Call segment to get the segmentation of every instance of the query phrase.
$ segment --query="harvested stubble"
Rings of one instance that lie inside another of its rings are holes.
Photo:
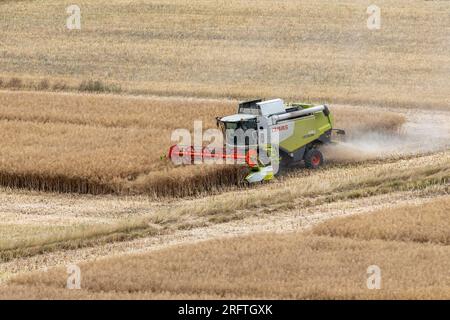
[[[448,266],[450,259],[450,248],[447,241],[442,242],[440,230],[448,234],[450,230],[447,217],[450,200],[448,196],[420,206],[386,209],[382,212],[328,221],[325,229],[320,225],[311,233],[295,233],[261,234],[182,245],[148,253],[121,256],[80,264],[82,272],[82,290],[65,290],[67,276],[65,268],[61,268],[21,275],[13,279],[4,287],[0,289],[0,298],[37,299],[61,298],[70,299],[156,299],[160,298],[183,299],[211,298],[216,299],[378,299],[448,299],[450,295],[450,280]],[[367,286],[368,275],[366,269],[374,263],[382,269],[381,290],[369,290]],[[422,223],[424,217],[430,211],[426,226],[421,233],[421,239],[410,237],[397,238],[394,234],[405,234],[412,228]],[[377,229],[388,228],[390,236],[382,239],[374,235],[370,227],[374,221]],[[344,234],[331,234],[323,231],[332,228],[338,230],[344,228],[348,231]],[[437,233],[431,225],[443,225]],[[402,221],[397,224],[391,224],[393,219]],[[417,213],[410,214],[411,209]]]
[[[194,120],[202,120],[204,129],[215,127],[215,117],[235,113],[237,101],[181,99],[173,98],[152,98],[24,92],[0,92],[0,128],[3,138],[0,142],[2,153],[0,157],[0,184],[4,186],[57,192],[139,194],[143,193],[158,196],[188,196],[214,192],[225,188],[242,184],[244,169],[239,166],[215,166],[211,165],[176,167],[168,160],[163,158],[171,144],[171,134],[174,129],[183,128],[192,129]],[[369,128],[395,131],[403,124],[404,118],[396,114],[377,116],[376,110],[367,115],[367,109],[349,109],[343,106],[334,108],[337,125],[349,129]],[[386,122],[387,115],[392,121]]]

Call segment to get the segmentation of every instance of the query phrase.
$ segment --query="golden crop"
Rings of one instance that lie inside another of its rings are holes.
[[[301,233],[261,234],[202,242],[195,244],[177,246],[154,252],[109,258],[82,264],[83,285],[80,291],[65,289],[67,276],[65,268],[57,268],[47,272],[37,272],[16,277],[0,290],[0,297],[30,298],[105,299],[198,299],[202,298],[227,299],[438,299],[448,299],[450,295],[450,281],[448,269],[450,254],[447,236],[450,232],[448,218],[450,200],[448,195],[421,205],[401,207],[363,215],[331,220],[314,228],[312,232]],[[375,264],[382,269],[381,290],[369,290],[366,285],[368,276],[366,268]],[[418,225],[420,230],[407,236]]]
[[[0,92],[0,132],[4,133],[0,144],[0,184],[6,186],[58,192],[135,194],[142,193],[159,196],[185,196],[211,192],[242,183],[244,171],[241,167],[211,165],[176,167],[165,157],[171,144],[175,144],[171,139],[171,132],[179,127],[192,130],[194,120],[202,120],[204,129],[215,127],[215,117],[235,113],[237,101],[205,100],[195,100],[171,98],[155,98],[23,92]],[[403,123],[404,117],[391,113],[381,115],[374,111],[367,113],[364,109],[336,107],[334,111],[338,126],[351,130],[371,130],[396,131]]]
[[[66,5],[57,0],[38,1],[11,1],[0,3],[0,78],[1,86],[8,88],[29,88],[39,90],[99,90],[116,92],[116,88],[125,93],[209,97],[245,98],[256,97],[283,97],[287,99],[397,107],[449,108],[449,64],[448,17],[449,5],[447,1],[410,1],[407,6],[396,0],[381,0],[376,3],[382,10],[381,30],[369,30],[366,25],[368,4],[365,0],[333,2],[323,0],[311,1],[286,0],[281,4],[271,1],[244,1],[232,0],[218,3],[205,0],[162,0],[157,3],[144,1],[131,4],[122,0],[78,0],[83,15],[81,30],[69,30],[65,27]],[[100,81],[99,85],[87,85],[90,79]]]
[[[77,0],[82,12],[82,30],[68,30],[65,26],[67,4],[57,0],[36,1],[0,1],[0,235],[0,282],[19,272],[19,276],[0,286],[0,298],[179,298],[358,299],[375,298],[393,299],[449,298],[449,207],[450,151],[437,148],[433,154],[395,153],[402,147],[406,112],[410,112],[409,132],[416,129],[425,138],[418,143],[433,144],[434,131],[444,132],[450,103],[449,1],[412,1],[377,0],[383,16],[380,31],[366,28],[368,1],[285,0],[281,2],[260,0],[251,1],[167,0],[133,2],[122,0]],[[330,165],[318,171],[290,170],[274,182],[244,188],[244,167],[213,165],[175,167],[166,157],[174,128],[192,129],[194,120],[202,120],[204,129],[215,127],[215,117],[235,113],[238,100],[278,97],[294,101],[330,104],[338,128],[345,129],[349,139],[376,132],[381,145],[393,144],[389,156],[373,146],[368,154],[341,142],[323,150]],[[24,275],[23,271],[90,258],[96,261],[82,263],[82,290],[65,290],[67,272],[63,267]],[[177,243],[234,234],[237,223],[242,233],[251,233],[268,226],[279,233],[260,234],[181,245],[154,252],[98,259],[110,255]],[[382,290],[369,291],[366,286],[367,266],[374,264],[382,267]],[[437,114],[420,123],[418,109]],[[398,200],[423,204],[392,208]],[[357,213],[361,215],[326,221],[332,217]],[[75,194],[52,194],[43,191]]]

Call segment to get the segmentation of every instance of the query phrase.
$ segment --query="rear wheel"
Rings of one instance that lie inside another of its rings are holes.
[[[306,152],[306,153],[304,157],[305,165],[307,168],[314,169],[319,168],[323,163],[323,156],[321,152],[319,150],[315,149],[311,149]]]

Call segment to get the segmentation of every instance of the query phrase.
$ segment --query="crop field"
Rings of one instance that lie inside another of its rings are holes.
[[[434,299],[450,299],[450,197],[450,26],[448,1],[376,1],[381,10],[381,29],[371,31],[367,26],[367,1],[311,1],[231,0],[227,2],[166,0],[76,0],[81,10],[81,30],[67,30],[67,4],[56,0],[36,1],[0,1],[0,299]],[[281,98],[286,102],[304,102],[329,105],[337,128],[346,130],[346,136],[322,148],[326,166],[312,171],[302,165],[285,170],[272,181],[250,185],[244,181],[247,168],[238,165],[212,164],[175,166],[167,157],[169,147],[180,141],[171,136],[177,128],[194,132],[194,121],[201,121],[203,131],[216,127],[216,118],[236,113],[238,102],[256,98]],[[66,289],[67,265],[79,265],[82,275],[81,290]],[[366,284],[368,266],[379,266],[382,273],[382,290],[369,290]]]
[[[123,0],[105,1],[80,0],[76,2],[82,9],[82,29],[69,31],[65,27],[66,5],[57,0],[9,2],[3,4],[0,16],[0,37],[1,41],[0,64],[4,86],[15,88],[83,89],[82,81],[101,80],[105,85],[99,89],[135,93],[220,97],[260,97],[279,96],[290,99],[387,106],[448,107],[449,42],[448,37],[449,20],[448,15],[449,4],[445,1],[380,1],[376,4],[383,9],[382,29],[376,33],[366,28],[368,1],[283,1],[282,6],[269,0],[213,2],[205,0],[186,1],[176,0],[131,2]]]
[[[235,234],[233,224],[237,224],[239,229],[236,234],[266,231],[300,230],[323,220],[384,206],[388,208],[404,203],[420,203],[430,198],[449,194],[450,164],[450,152],[441,153],[405,159],[397,159],[386,162],[363,163],[341,167],[333,167],[314,173],[300,171],[285,179],[278,180],[271,184],[263,184],[252,189],[228,191],[219,195],[169,201],[153,201],[144,196],[137,197],[70,195],[8,190],[0,190],[2,216],[1,229],[5,231],[0,236],[0,280],[8,278],[18,272],[33,270],[37,268],[99,257],[106,255],[138,251],[167,246],[173,243],[218,237]]]
[[[46,272],[33,273],[14,279],[0,294],[22,298],[62,297],[67,298],[176,298],[187,299],[212,298],[260,298],[311,299],[360,298],[396,299],[429,298],[448,299],[450,295],[450,274],[448,268],[450,255],[449,240],[450,228],[448,216],[450,198],[445,196],[422,205],[404,206],[393,209],[385,209],[368,214],[336,219],[319,224],[308,233],[261,234],[224,240],[212,240],[195,244],[178,246],[152,253],[125,256],[88,263],[80,266],[83,270],[85,287],[78,292],[64,290],[66,270],[61,268]],[[365,269],[375,262],[381,265],[385,274],[382,290],[367,290]],[[121,270],[129,270],[125,275]],[[391,226],[387,231],[385,225]]]
[[[135,98],[86,95],[22,92],[0,92],[0,129],[4,134],[4,138],[0,143],[3,153],[0,169],[0,184],[7,187],[17,187],[58,192],[137,194],[145,193],[159,197],[192,195],[216,191],[238,184],[243,177],[239,168],[227,166],[219,170],[211,165],[180,167],[175,167],[170,160],[161,157],[167,154],[169,146],[178,142],[171,140],[171,131],[185,128],[192,131],[194,121],[202,120],[204,129],[215,128],[215,115],[225,115],[235,112],[237,101],[205,101],[164,98]],[[336,125],[346,129],[350,134],[364,130],[398,133],[405,120],[403,115],[386,112],[368,112],[368,109],[337,106],[335,110]]]

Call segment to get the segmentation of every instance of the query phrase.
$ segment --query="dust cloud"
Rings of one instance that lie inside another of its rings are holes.
[[[324,147],[322,150],[326,159],[332,162],[347,162],[368,160],[411,155],[415,155],[450,149],[450,112],[440,111],[425,111],[414,109],[409,110],[399,110],[398,112],[405,115],[407,120],[399,132],[394,133],[390,132],[377,131],[361,132],[361,130],[354,132],[349,131],[348,137],[337,141],[333,144]]]

